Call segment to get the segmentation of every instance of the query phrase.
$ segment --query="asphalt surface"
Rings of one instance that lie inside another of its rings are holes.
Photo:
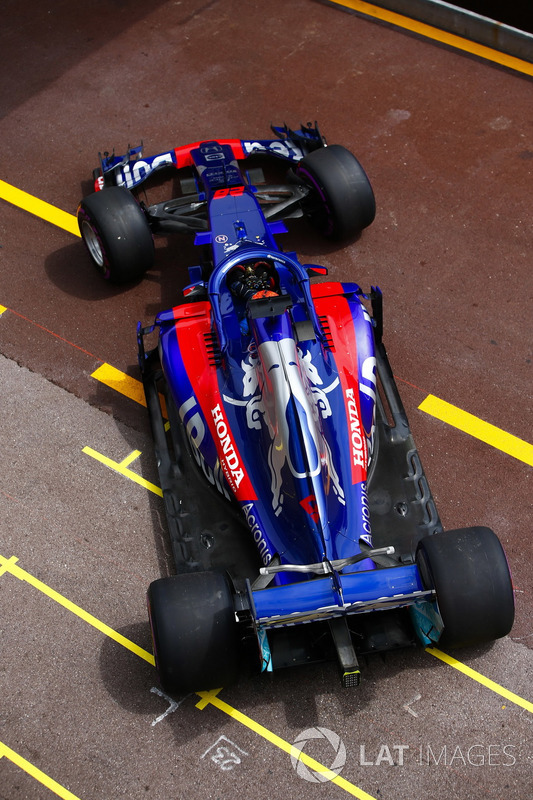
[[[529,797],[533,756],[533,616],[531,550],[531,467],[525,462],[426,414],[417,407],[432,394],[527,443],[532,443],[531,178],[533,160],[532,83],[524,75],[336,8],[305,0],[290,3],[182,2],[30,2],[5,2],[0,42],[4,68],[0,77],[1,180],[71,214],[90,185],[99,150],[124,151],[143,140],[148,154],[207,137],[266,138],[270,123],[317,121],[329,142],[344,144],[360,158],[373,184],[379,209],[374,224],[352,245],[335,250],[298,222],[280,243],[305,261],[326,264],[332,278],[380,285],[385,297],[385,342],[444,527],[485,524],[495,528],[508,554],[516,592],[516,623],[510,636],[489,647],[454,653],[463,671],[420,649],[368,660],[359,690],[340,690],[335,665],[325,664],[246,681],[211,698],[189,695],[173,705],[161,694],[151,659],[144,593],[151,580],[172,571],[161,498],[150,487],[157,482],[145,408],[90,376],[105,363],[137,379],[135,325],[177,302],[188,277],[184,267],[197,261],[189,242],[160,240],[156,268],[134,288],[110,289],[93,271],[78,237],[2,199],[0,205],[0,373],[2,396],[0,467],[0,796],[3,800],[151,798],[302,798],[356,796],[401,800]],[[285,749],[310,727],[333,731],[331,739],[310,740],[305,751],[328,767],[347,750],[339,782],[313,782],[313,773],[297,774]]]

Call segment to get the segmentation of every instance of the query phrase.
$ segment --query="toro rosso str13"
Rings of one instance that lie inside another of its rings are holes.
[[[148,590],[148,607],[156,662],[163,688],[172,693],[213,688],[230,683],[245,669],[257,672],[332,657],[338,660],[343,687],[360,683],[359,656],[420,643],[455,647],[488,641],[509,633],[514,617],[513,593],[506,558],[497,536],[485,526],[443,532],[382,342],[382,295],[375,287],[367,295],[354,283],[327,281],[325,268],[300,263],[295,253],[282,251],[274,237],[286,230],[284,219],[303,215],[326,238],[350,239],[374,220],[375,200],[368,178],[356,158],[342,146],[327,146],[315,125],[293,131],[286,127],[272,128],[277,138],[257,141],[223,140],[199,142],[146,159],[136,147],[122,157],[105,153],[95,174],[95,193],[82,200],[78,213],[81,234],[97,269],[114,283],[137,280],[154,263],[154,234],[191,233],[206,256],[200,265],[190,267],[184,302],[158,314],[152,326],[138,328],[138,351],[177,574],[153,581]],[[140,201],[138,187],[162,169],[177,172],[183,190],[178,197],[152,206]],[[283,181],[267,182],[263,170],[272,162],[285,171]]]

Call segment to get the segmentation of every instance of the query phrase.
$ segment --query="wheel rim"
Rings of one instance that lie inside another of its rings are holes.
[[[103,271],[105,266],[103,249],[99,239],[96,233],[90,224],[85,219],[82,224],[81,232],[85,243],[94,262],[95,262],[99,269]]]

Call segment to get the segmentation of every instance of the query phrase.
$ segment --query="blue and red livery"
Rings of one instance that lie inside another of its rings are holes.
[[[119,231],[123,215],[114,212],[121,204],[131,216],[131,227],[121,230],[120,240],[138,236],[138,248],[149,254],[148,237],[172,230],[194,233],[196,244],[210,253],[202,266],[191,267],[183,303],[160,313],[149,328],[138,327],[139,361],[147,398],[177,574],[153,582],[148,593],[154,648],[162,683],[170,691],[210,688],[235,678],[243,652],[253,653],[247,660],[264,669],[309,661],[332,650],[338,658],[344,687],[359,683],[358,654],[420,643],[472,644],[506,634],[513,622],[512,588],[501,544],[488,528],[473,528],[443,533],[382,342],[382,300],[379,288],[365,294],[357,284],[326,280],[327,269],[303,263],[278,245],[276,236],[286,230],[284,219],[306,215],[325,236],[356,234],[374,219],[374,197],[366,175],[352,154],[337,146],[328,147],[314,125],[296,131],[275,127],[276,140],[205,140],[144,159],[136,147],[123,157],[104,154],[94,187],[107,201],[85,198],[80,207],[80,229],[94,262],[107,278],[139,277],[141,262],[128,274],[128,258],[135,262],[135,251],[123,257],[113,236],[112,216]],[[153,206],[131,204],[129,194],[161,168],[186,171],[192,190],[182,198]],[[289,172],[286,184],[257,182],[242,165],[257,155],[286,163]],[[458,555],[470,547],[491,554],[492,568],[483,576],[479,560]],[[146,339],[156,331],[158,346],[147,350]]]

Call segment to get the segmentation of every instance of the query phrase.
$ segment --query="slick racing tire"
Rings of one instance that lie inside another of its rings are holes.
[[[154,246],[149,224],[141,208],[128,189],[116,186],[106,188],[84,198],[78,208],[77,217],[81,236],[95,266],[105,279],[117,284],[129,283],[140,280],[144,273],[152,267],[154,259]]]
[[[296,175],[311,190],[301,206],[313,225],[324,237],[332,239],[353,239],[374,220],[376,209],[374,194],[369,179],[356,157],[347,149],[339,145],[331,145],[311,152],[301,160],[296,170]]]
[[[155,660],[162,688],[170,694],[207,690],[229,685],[238,678],[239,652],[238,626],[236,621],[231,588],[225,574],[213,572],[198,572],[177,575],[156,580],[150,586],[148,592],[148,606]]]
[[[507,561],[502,545],[494,532],[486,527],[473,527],[434,534],[421,539],[417,552],[417,562],[425,588],[435,589],[438,609],[444,625],[438,645],[451,648],[478,645],[507,635],[511,630],[514,619],[514,598],[511,578]]]

